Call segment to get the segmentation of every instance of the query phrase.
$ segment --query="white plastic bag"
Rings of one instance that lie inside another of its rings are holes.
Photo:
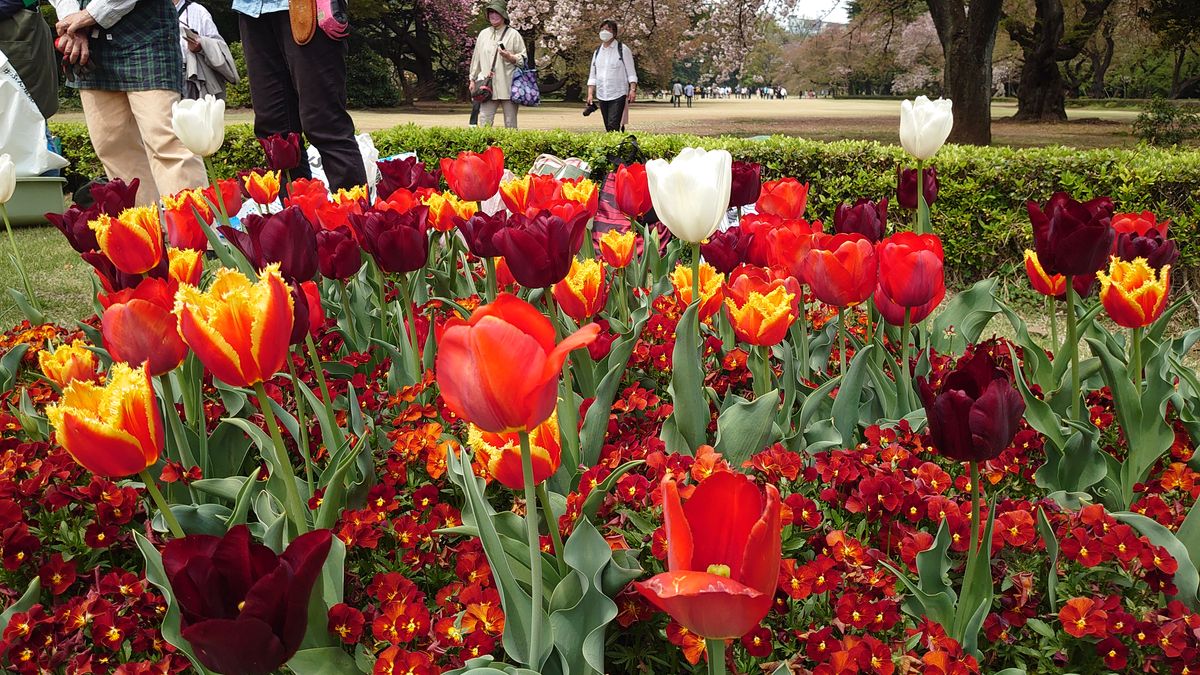
[[[379,154],[369,133],[363,133],[355,136],[362,157],[367,178],[367,185],[373,187],[378,181],[379,177],[377,163],[379,159]],[[316,147],[310,145],[307,149],[307,155],[313,180],[319,180],[328,185],[328,181],[324,170],[321,156]]]
[[[4,54],[0,51],[0,154],[9,154],[15,164],[17,177],[39,176],[48,171],[68,166],[68,160],[48,150],[46,122],[21,81],[15,69]]]

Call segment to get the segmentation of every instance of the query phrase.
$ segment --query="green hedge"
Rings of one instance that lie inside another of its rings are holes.
[[[1010,278],[1021,275],[1021,249],[1031,246],[1031,231],[1025,208],[1026,200],[1046,200],[1055,190],[1063,190],[1082,200],[1105,194],[1114,198],[1119,211],[1150,210],[1172,221],[1172,234],[1182,250],[1178,269],[1192,273],[1200,268],[1200,151],[1144,148],[1085,150],[1057,147],[1026,149],[945,146],[935,159],[942,187],[933,214],[934,225],[944,240],[947,265],[963,282],[997,274]],[[812,183],[808,213],[831,224],[835,204],[863,197],[893,199],[896,167],[909,161],[899,147],[864,141],[821,142],[778,136],[763,140],[646,134],[638,136],[642,149],[651,157],[671,157],[686,145],[728,149],[736,159],[754,160],[764,166],[764,180],[790,175]],[[508,166],[523,170],[541,153],[583,158],[603,170],[623,137],[616,134],[433,128],[406,125],[373,134],[382,157],[409,150],[428,160],[498,144],[504,149]],[[262,164],[262,154],[247,125],[229,127],[225,145],[215,159],[219,169],[231,175],[235,170]],[[54,124],[76,171],[93,176],[101,172],[81,124]],[[897,207],[889,214],[893,220],[912,216]]]

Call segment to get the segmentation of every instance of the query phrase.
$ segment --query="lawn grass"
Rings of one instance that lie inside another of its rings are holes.
[[[14,228],[14,238],[34,290],[49,321],[71,326],[75,321],[92,316],[95,296],[91,280],[94,276],[89,265],[71,248],[62,234],[53,226]],[[11,249],[5,236],[0,257],[0,292],[0,319],[0,326],[9,327],[18,323],[25,317],[6,292],[7,288],[21,288],[19,276],[11,260]]]

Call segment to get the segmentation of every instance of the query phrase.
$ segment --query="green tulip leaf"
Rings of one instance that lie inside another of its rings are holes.
[[[956,295],[934,319],[930,332],[931,346],[940,354],[961,354],[965,349],[967,344],[975,343],[994,316],[1003,310],[995,298],[996,278],[992,277],[978,282],[966,291]]]
[[[7,627],[13,615],[17,613],[29,611],[40,600],[41,586],[39,576],[34,576],[31,580],[22,594],[15,602],[7,607],[0,615],[0,634],[2,634]]]
[[[1037,527],[1040,535],[1045,545],[1048,559],[1047,594],[1051,613],[1058,613],[1057,596],[1057,588],[1058,580],[1057,563],[1060,551],[1058,540],[1043,508],[1039,507],[1037,511]]]
[[[16,382],[20,368],[21,360],[25,353],[31,346],[26,343],[21,343],[16,345],[0,358],[0,391],[8,391],[12,389]]]
[[[1197,569],[1196,560],[1191,557],[1188,547],[1168,529],[1159,523],[1145,516],[1130,512],[1116,512],[1111,515],[1118,520],[1135,528],[1153,544],[1165,548],[1175,559],[1178,566],[1172,580],[1177,590],[1174,596],[1193,610],[1200,610],[1200,599],[1197,594],[1200,589],[1200,573]]]
[[[715,448],[736,469],[756,453],[771,445],[775,436],[772,421],[779,403],[779,389],[773,389],[753,401],[749,401],[734,395],[732,404],[719,415],[717,423],[717,433]]]
[[[365,671],[360,670],[354,659],[339,646],[327,646],[300,650],[285,664],[295,675],[359,675]]]
[[[993,500],[983,533],[983,539],[978,548],[969,555],[955,614],[953,636],[959,641],[965,651],[979,656],[978,641],[979,632],[983,622],[990,611],[994,595],[994,583],[991,566],[991,547],[995,514],[995,504],[997,500]]]
[[[863,392],[871,362],[874,345],[867,345],[856,353],[845,374],[833,403],[832,414],[834,426],[838,431],[845,446],[850,447],[856,443],[857,431],[859,424]]]
[[[603,571],[612,561],[612,549],[587,519],[579,519],[575,530],[564,545],[564,559],[572,572],[555,588],[550,601],[550,620],[555,644],[564,675],[584,675],[607,672],[604,663],[605,631],[607,626],[618,613],[617,605],[604,592],[602,586]]]
[[[672,415],[676,428],[688,446],[690,454],[694,454],[699,447],[707,443],[707,428],[710,417],[709,405],[704,390],[700,353],[700,326],[698,320],[699,301],[692,303],[684,312],[677,325],[676,340],[672,354],[672,374],[669,389],[674,407]]]

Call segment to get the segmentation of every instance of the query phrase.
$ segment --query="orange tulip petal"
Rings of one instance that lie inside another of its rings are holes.
[[[570,351],[587,346],[596,340],[600,331],[599,324],[589,323],[576,331],[564,339],[547,355],[543,372],[543,379],[556,379],[561,372],[563,365]]]
[[[126,432],[82,416],[71,411],[65,411],[56,437],[58,441],[78,463],[97,475],[112,478],[128,476],[139,472],[157,461],[157,451],[147,456],[134,436]]]
[[[710,565],[728,565],[736,576],[745,555],[747,540],[754,525],[763,514],[763,499],[760,491],[754,483],[743,475],[729,472],[720,472],[710,476],[700,483],[683,508],[694,534],[694,552],[690,567],[695,570],[707,570]]]
[[[486,317],[495,317],[515,327],[536,341],[547,354],[555,348],[555,331],[553,325],[548,318],[530,304],[509,293],[500,293],[492,303],[479,307],[470,317],[469,324],[473,326]]]
[[[257,307],[252,319],[251,338],[251,350],[259,376],[264,380],[270,378],[283,367],[287,356],[294,319],[293,300],[289,289],[276,268],[267,268],[260,277],[266,284],[266,293],[258,297]]]
[[[207,322],[196,307],[186,305],[177,310],[180,334],[204,365],[215,377],[233,386],[248,386],[252,383],[242,370],[242,358],[222,334]]]
[[[692,531],[682,506],[677,486],[674,480],[665,480],[662,485],[662,502],[664,514],[664,522],[667,538],[668,571],[690,570],[694,547]]]
[[[636,589],[647,599],[689,630],[705,638],[722,639],[738,638],[748,632],[763,619],[767,611],[758,612],[762,593],[731,579],[703,572],[667,572],[635,584]],[[771,596],[767,595],[767,608],[769,609]]]

